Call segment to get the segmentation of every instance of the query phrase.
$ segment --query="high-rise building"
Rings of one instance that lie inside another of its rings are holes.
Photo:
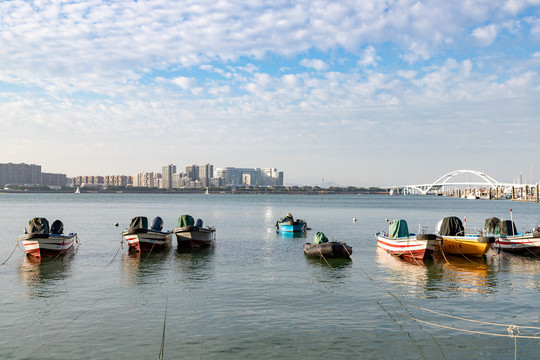
[[[159,181],[159,179],[158,174],[154,174],[153,172],[143,172],[133,176],[133,186],[136,187],[155,187],[159,184],[154,183]]]
[[[228,167],[224,168],[216,168],[216,177],[223,178],[226,186],[283,186],[283,172],[278,172],[276,168],[241,168]]]
[[[198,179],[200,180],[203,187],[208,187],[210,183],[210,179],[214,178],[213,177],[213,165],[207,164],[199,166],[199,170]]]
[[[66,174],[43,173],[42,173],[41,175],[42,179],[41,183],[42,185],[53,186],[66,186],[68,183]]]
[[[8,163],[6,164],[0,164],[0,186],[3,186],[7,184],[28,185],[40,185],[42,180],[41,165],[27,164],[23,163],[19,164]]]
[[[170,189],[173,188],[173,176],[176,172],[176,166],[172,164],[168,164],[170,165],[164,165],[162,168],[162,182],[161,187],[166,189]]]
[[[194,165],[188,166],[186,166],[185,171],[185,175],[191,180],[199,180],[199,166],[195,164]]]

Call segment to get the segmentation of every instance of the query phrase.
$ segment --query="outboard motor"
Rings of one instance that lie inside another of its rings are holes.
[[[59,220],[55,220],[52,224],[50,231],[51,234],[54,234],[59,235],[63,233],[63,223]]]
[[[202,219],[197,219],[195,225],[196,227],[201,228],[203,227],[203,223]]]
[[[159,217],[154,218],[153,223],[152,221],[151,229],[155,231],[161,231],[163,228],[163,222],[162,218],[158,216]]]
[[[538,222],[535,227],[534,230],[534,232],[540,232],[540,222]]]

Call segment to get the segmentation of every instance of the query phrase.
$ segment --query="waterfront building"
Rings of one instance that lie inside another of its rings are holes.
[[[223,178],[217,177],[212,177],[209,182],[209,186],[207,187],[216,187],[216,188],[225,186],[225,181]]]
[[[133,176],[133,187],[147,187],[151,188],[154,187],[158,187],[161,178],[161,174],[156,174],[152,172],[143,172]]]
[[[213,167],[213,165],[207,164],[199,166],[198,180],[200,180],[203,187],[208,187],[210,183],[210,179],[212,179],[214,174]]]
[[[67,186],[68,184],[67,178],[66,174],[44,173],[42,173],[41,176],[42,180],[41,181],[41,185],[54,186]]]
[[[104,176],[104,184],[107,186],[127,186],[132,184],[132,178],[131,176],[119,175],[112,175],[110,176]]]
[[[41,166],[33,164],[27,164],[23,163],[19,164],[8,163],[6,164],[0,164],[0,186],[5,186],[6,184],[21,185],[40,185],[42,180]]]
[[[195,164],[194,165],[188,166],[186,166],[185,171],[185,175],[191,180],[199,180],[199,166]]]
[[[279,172],[276,168],[243,168],[225,167],[225,168],[216,168],[216,177],[223,178],[226,186],[283,186],[283,172]]]
[[[160,187],[161,188],[169,189],[173,188],[173,176],[176,172],[176,166],[172,164],[168,164],[170,165],[164,165],[162,168],[162,183]]]
[[[75,185],[78,186],[93,185],[100,186],[104,186],[105,178],[102,176],[76,176],[74,179]]]

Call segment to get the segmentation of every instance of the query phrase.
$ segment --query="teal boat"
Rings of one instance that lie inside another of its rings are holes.
[[[285,217],[276,222],[276,229],[278,233],[296,233],[303,232],[307,231],[307,224],[304,220],[298,219],[294,220],[293,216],[289,212]]]

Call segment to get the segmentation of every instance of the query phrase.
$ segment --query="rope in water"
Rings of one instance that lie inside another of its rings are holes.
[[[162,334],[160,346],[160,350],[158,355],[158,359],[161,360],[164,358],[165,335],[166,329],[166,324],[168,305],[168,299],[169,281],[167,281],[167,285],[166,290],[164,315],[163,324]],[[170,279],[170,270],[172,258],[172,254],[169,259],[168,269],[169,277]]]
[[[80,317],[85,313],[89,311],[96,303],[102,300],[103,300],[103,298],[99,298],[90,305],[80,312],[68,323],[66,324],[54,334],[52,335],[37,348],[30,354],[23,358],[32,358],[35,354],[39,352],[40,349],[49,343],[51,339],[57,338],[58,333],[59,333],[64,330],[70,325],[73,323]]]
[[[510,325],[507,329],[508,334],[501,334],[486,332],[471,330],[463,329],[450,326],[443,325],[419,319],[399,312],[386,306],[381,304],[380,302],[376,301],[379,306],[385,309],[394,313],[418,322],[434,326],[453,330],[463,332],[502,337],[517,338],[538,339],[540,336],[532,335],[522,335],[519,331],[519,327],[515,325]],[[517,334],[514,334],[514,329],[517,330]]]
[[[367,277],[372,281],[375,282],[368,273],[363,270],[363,269],[356,261],[352,256],[350,252],[347,249],[344,243],[341,243],[344,249],[348,256],[353,262],[358,264],[358,267],[364,274]],[[319,249],[320,255],[321,253],[321,258],[323,258],[330,268],[337,272],[337,271],[327,260]],[[422,358],[426,359],[426,358],[422,349],[420,345],[418,343],[417,345],[419,350],[421,354]],[[440,350],[440,346],[437,342],[436,339],[434,339],[432,335],[429,335],[437,345]],[[441,349],[441,353],[444,359],[445,358],[446,358],[445,354],[444,354]],[[398,300],[397,297],[393,296]],[[416,342],[414,339],[412,341]],[[409,336],[411,336],[410,333]]]
[[[204,316],[203,327],[201,333],[201,340],[200,355],[200,359],[202,360],[203,358],[203,351],[204,337],[204,333],[206,326],[206,317],[207,311],[208,297],[208,293],[205,294],[205,299]]]
[[[115,254],[108,264],[104,266],[106,267],[110,265],[114,260],[118,254],[119,252],[123,247],[123,237],[121,234],[121,240],[120,245]]]
[[[6,260],[2,263],[1,262],[0,266],[5,264],[11,257],[17,248],[17,247],[21,248],[19,246],[19,242],[17,239],[16,244],[13,250]]]
[[[383,288],[383,290],[400,302],[404,302],[423,310],[454,319],[487,325],[507,327],[509,334],[505,335],[483,332],[477,332],[470,330],[456,328],[437,324],[425,321],[409,316],[403,314],[388,308],[387,309],[395,313],[414,320],[420,322],[428,324],[466,332],[474,332],[479,334],[483,334],[496,336],[515,337],[534,339],[538,339],[540,338],[539,334],[528,334],[526,333],[522,334],[519,330],[520,328],[525,329],[540,329],[540,327],[524,326],[494,323],[458,317],[418,306],[397,296],[391,292]],[[357,264],[364,274],[366,273],[355,260],[349,252],[345,249],[352,261]],[[513,334],[513,329],[517,330],[517,334]],[[368,278],[374,282],[374,281],[369,275]],[[378,302],[377,303],[382,307],[384,306]],[[511,329],[512,333],[510,334]]]

